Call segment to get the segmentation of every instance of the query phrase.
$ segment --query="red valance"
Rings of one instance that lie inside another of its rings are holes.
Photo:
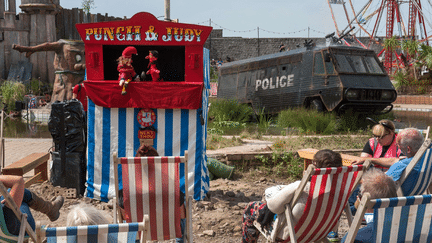
[[[127,95],[122,95],[121,93],[122,87],[119,86],[118,81],[85,81],[84,84],[88,96],[96,105],[109,108],[142,108],[165,109],[197,109],[201,107],[202,101],[202,93],[203,83],[179,82],[130,82],[127,88]]]

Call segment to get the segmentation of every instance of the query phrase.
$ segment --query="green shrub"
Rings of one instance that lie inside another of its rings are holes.
[[[406,86],[408,86],[412,83],[414,79],[407,73],[403,73],[405,72],[398,70],[392,77],[395,81],[395,85],[394,85],[397,90],[398,90]]]
[[[277,151],[272,153],[271,157],[260,155],[255,157],[261,164],[260,168],[268,174],[283,176],[294,180],[302,178],[303,173],[303,169],[304,159],[300,158],[291,152],[283,152]]]
[[[264,108],[260,110],[259,110],[257,115],[256,113],[257,123],[258,127],[261,132],[266,132],[269,128],[273,120],[270,114],[265,114],[264,109]]]
[[[24,97],[25,93],[25,87],[22,83],[14,81],[6,81],[0,86],[0,90],[2,97],[2,102],[6,104],[7,108],[8,111],[12,111],[15,110],[15,101],[22,101]]]
[[[383,119],[387,119],[392,120],[394,119],[394,114],[391,112],[386,114],[378,115],[367,115],[353,112],[352,110],[349,110],[339,117],[338,122],[338,130],[344,132],[352,132],[357,131],[362,132],[362,130],[370,130],[370,129],[374,124],[367,120],[366,118],[369,117],[376,121],[377,122]]]
[[[218,82],[218,72],[217,68],[213,67],[210,67],[210,82]]]
[[[333,114],[329,113],[325,113],[312,110],[308,110],[301,108],[294,108],[296,109],[291,109],[280,112],[277,121],[278,126],[283,127],[297,127],[301,133],[312,134],[330,134],[334,133],[337,129],[337,125],[336,118]]]
[[[304,109],[298,108],[294,108],[292,109],[284,110],[280,112],[277,118],[277,125],[284,128],[295,127],[296,122],[298,113],[301,112],[303,112]]]
[[[40,90],[40,80],[34,78],[28,82],[25,84],[26,92],[26,93],[30,93],[36,95],[41,95]]]
[[[209,111],[209,117],[213,117],[213,122],[230,121],[244,123],[249,120],[252,114],[253,114],[253,110],[246,104],[241,104],[234,100],[218,99],[211,103]]]

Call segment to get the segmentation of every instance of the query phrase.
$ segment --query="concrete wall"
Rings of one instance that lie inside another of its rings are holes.
[[[262,55],[271,54],[279,51],[279,47],[281,43],[292,50],[298,48],[298,46],[303,47],[304,42],[309,38],[253,38],[231,37],[223,37],[223,33],[221,29],[214,29],[206,42],[205,47],[210,50],[210,58],[217,60],[221,57],[224,62],[227,58],[227,55],[232,60],[240,60],[248,58],[255,57]],[[310,38],[318,45],[325,45],[326,42],[325,38]],[[370,48],[375,50],[377,54],[382,50],[382,46],[374,44],[371,44]],[[364,37],[360,39],[363,44],[367,46],[370,38]],[[353,43],[357,46],[361,45],[357,43]]]

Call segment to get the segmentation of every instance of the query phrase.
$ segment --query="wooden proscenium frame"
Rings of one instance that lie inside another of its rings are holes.
[[[305,171],[310,163],[311,165],[314,156],[319,150],[317,149],[307,148],[309,149],[302,149],[297,151],[300,157],[303,158],[304,158],[304,169]],[[352,161],[354,161],[361,157],[344,154],[341,154],[343,167],[344,166],[350,166]]]
[[[28,179],[25,179],[25,187],[28,187],[33,184],[37,182],[42,182],[48,180],[48,176],[47,172],[48,168],[48,161],[50,157],[50,153],[33,153],[24,158],[17,161],[9,165],[2,169],[2,174],[7,175],[13,175],[24,176],[28,172],[34,169],[34,175]]]

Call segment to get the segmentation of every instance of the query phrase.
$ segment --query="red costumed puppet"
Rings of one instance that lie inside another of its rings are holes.
[[[156,66],[158,57],[158,52],[154,50],[150,50],[152,51],[149,51],[149,55],[145,57],[147,58],[145,59],[149,59],[149,62],[148,66],[149,70],[145,73],[147,74],[150,74],[152,78],[152,81],[164,81],[160,79],[160,70],[158,70]]]
[[[122,53],[122,57],[121,55],[117,60],[118,64],[117,69],[119,72],[119,86],[122,86],[122,95],[124,95],[127,93],[126,89],[128,85],[129,82],[133,79],[136,81],[140,81],[139,77],[136,73],[132,65],[132,55],[135,54],[137,55],[137,51],[135,47],[131,46],[127,47],[126,47]]]

